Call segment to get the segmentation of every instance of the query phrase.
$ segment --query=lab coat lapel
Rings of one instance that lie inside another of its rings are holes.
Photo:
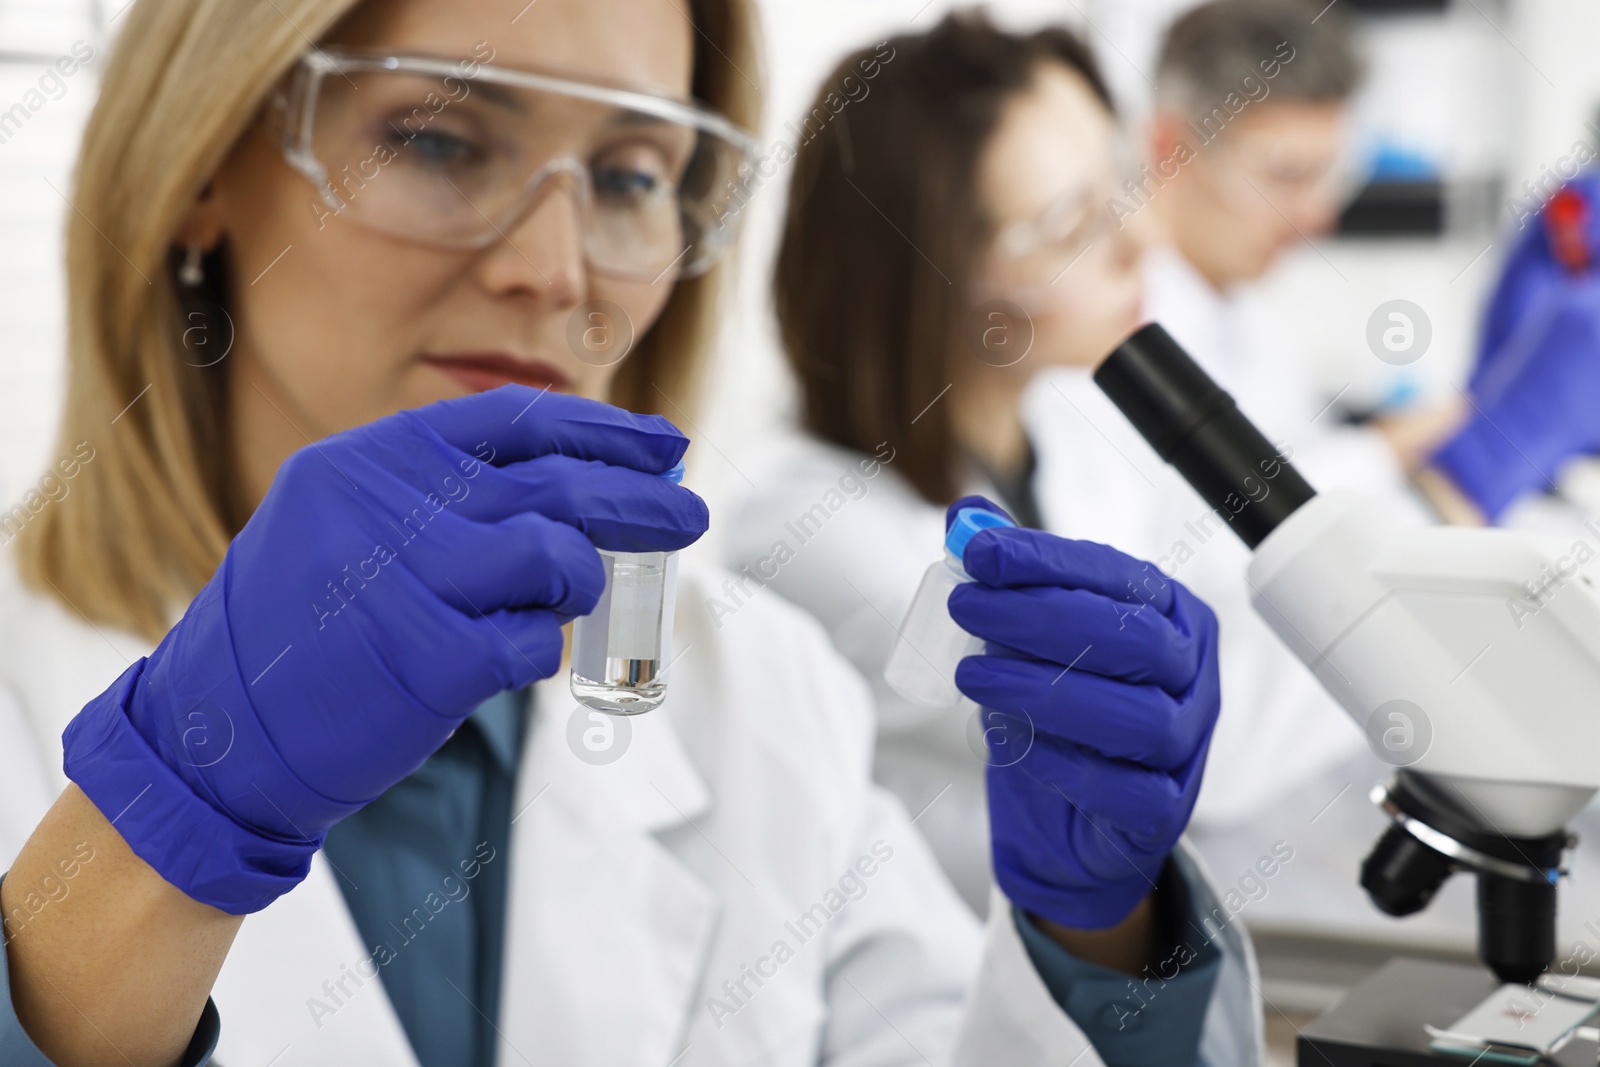
[[[578,757],[583,729],[605,729],[608,724],[581,713],[577,728],[568,730],[576,707],[562,674],[535,687],[533,724],[525,745],[513,821],[506,972],[501,1010],[501,1064],[668,1064],[680,1056],[694,997],[717,920],[719,902],[713,890],[653,836],[658,832],[690,821],[710,808],[710,794],[664,711],[609,724],[632,734],[623,757],[598,767]],[[697,689],[690,671],[674,672],[671,701],[693,701]]]

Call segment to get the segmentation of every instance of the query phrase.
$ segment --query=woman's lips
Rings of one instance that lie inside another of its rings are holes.
[[[547,388],[562,391],[571,383],[568,376],[550,364],[535,360],[520,360],[501,353],[462,353],[448,355],[423,357],[425,362],[448,375],[473,392],[482,392],[510,383],[515,383],[542,389]]]

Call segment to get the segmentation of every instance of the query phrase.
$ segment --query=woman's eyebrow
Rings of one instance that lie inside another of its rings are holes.
[[[624,108],[616,111],[608,121],[608,125],[620,127],[664,126],[673,126],[679,124],[655,115],[640,111]]]
[[[505,87],[489,82],[478,82],[475,88],[477,92],[488,98],[489,102],[493,103],[517,114],[525,114],[527,110],[519,94]]]

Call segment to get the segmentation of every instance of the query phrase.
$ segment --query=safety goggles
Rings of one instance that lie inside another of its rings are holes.
[[[1035,217],[1000,227],[994,234],[989,271],[995,281],[1030,287],[1052,285],[1070,269],[1081,266],[1086,271],[1102,270],[1115,252],[1123,220],[1118,217],[1119,188],[1108,174],[1086,190],[1075,190],[1057,199]]]
[[[503,238],[534,205],[563,185],[572,191],[589,268],[614,277],[652,282],[701,274],[729,248],[737,231],[741,188],[757,151],[747,133],[701,104],[640,91],[458,60],[357,50],[316,49],[303,57],[276,98],[284,158],[316,187],[327,207],[341,217],[380,233],[444,249],[478,249]]]

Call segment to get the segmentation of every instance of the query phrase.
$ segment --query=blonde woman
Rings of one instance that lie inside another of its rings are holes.
[[[15,541],[0,594],[1,840],[30,834],[0,885],[6,935],[0,1060],[8,1064],[349,1064],[1100,1063],[1053,974],[1105,964],[1115,991],[1181,946],[1154,922],[1156,896],[1192,892],[1203,912],[1219,906],[1192,865],[1153,888],[1182,829],[1217,705],[1211,614],[1178,586],[1113,644],[1143,658],[1173,692],[1169,727],[1082,718],[1041,721],[1037,758],[1003,781],[1014,900],[980,931],[942,877],[904,809],[870,782],[871,698],[814,621],[775,601],[715,621],[706,605],[723,576],[684,566],[668,703],[647,717],[592,722],[566,693],[564,624],[594,609],[604,578],[597,550],[678,550],[709,522],[699,498],[662,478],[688,444],[664,417],[691,408],[730,203],[751,152],[759,69],[745,0],[390,0],[137,0],[127,14],[82,151],[68,236],[71,325],[64,455],[78,457],[71,494],[39,513]],[[974,539],[974,605],[1052,589],[1075,598],[1072,625],[1111,628],[1125,607],[1102,587],[1138,565],[1108,550],[994,530]],[[1229,927],[1207,946],[1218,993],[1190,1019],[1190,1054],[1220,1065],[1259,1059],[1247,943]],[[1181,775],[1107,756],[1134,746],[1181,753]],[[632,336],[603,354],[586,334],[598,316]],[[1109,703],[1145,686],[1109,674],[1096,683]],[[1078,775],[1033,774],[1070,749]]]

